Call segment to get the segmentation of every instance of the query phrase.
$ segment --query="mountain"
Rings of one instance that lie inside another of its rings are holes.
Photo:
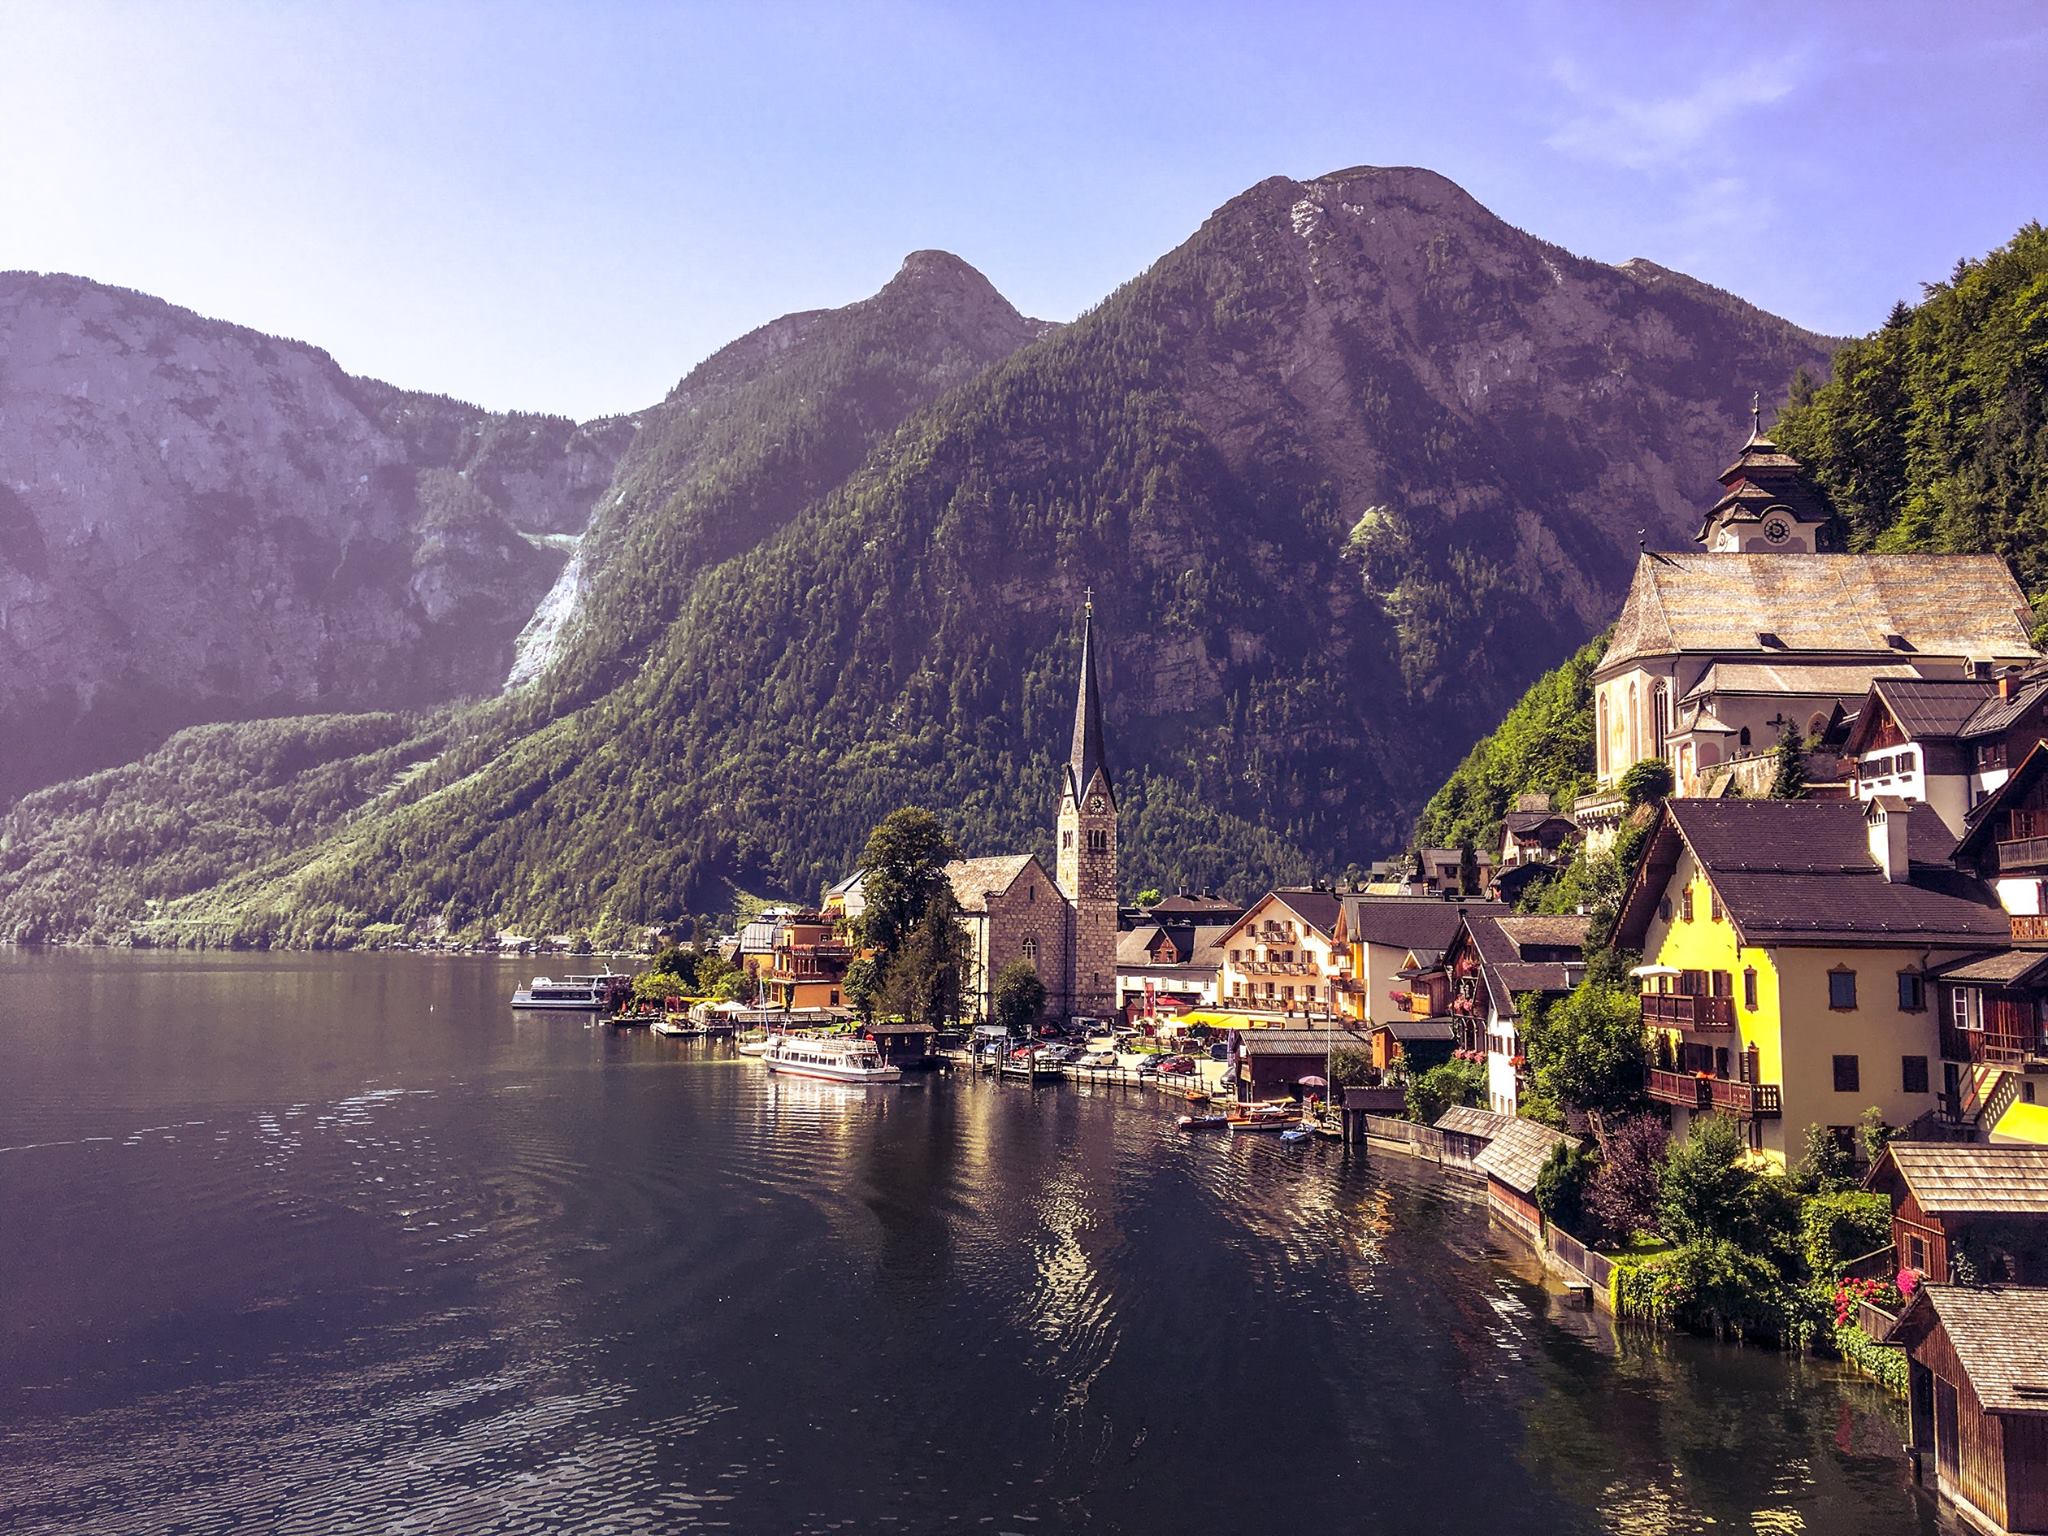
[[[842,308],[789,314],[726,346],[690,372],[660,405],[648,411],[591,523],[563,620],[527,670],[547,677],[546,700],[553,710],[627,677],[674,615],[700,572],[757,546],[857,469],[872,449],[910,415],[1053,328],[1019,314],[976,269],[950,253],[919,250],[875,296]]]
[[[512,693],[427,719],[384,713],[282,719],[187,729],[135,762],[28,794],[0,822],[0,935],[125,938],[133,920],[226,882],[229,890],[150,922],[161,941],[262,939],[232,918],[234,893],[275,862],[299,871],[298,853],[357,814],[387,810],[430,763],[455,780],[634,669],[634,659],[662,631],[700,570],[760,542],[860,464],[874,444],[912,413],[1050,328],[1020,315],[973,268],[946,253],[916,252],[874,297],[840,309],[791,314],[740,339],[695,368],[662,403],[642,413],[580,543],[519,640]],[[293,933],[307,943],[351,942],[361,927],[333,908],[294,910]],[[509,484],[501,433],[476,457]],[[400,420],[419,398],[385,392],[378,407]],[[525,591],[505,601],[511,625],[535,604]],[[478,685],[493,686],[505,673],[497,659]]]
[[[691,478],[635,451],[646,485],[614,543],[619,599],[590,601],[568,653],[493,752],[451,754],[299,864],[215,907],[227,932],[305,934],[305,919],[555,927],[661,918],[725,902],[733,884],[806,894],[840,871],[880,814],[910,800],[944,808],[970,847],[1044,847],[1082,593],[1095,591],[1131,884],[1252,884],[1361,862],[1399,841],[1432,786],[1541,668],[1577,647],[1617,603],[1640,538],[1677,539],[1745,421],[1749,393],[1825,365],[1832,344],[1662,267],[1589,262],[1508,226],[1428,171],[1366,169],[1256,185],[1099,307],[950,390],[882,436],[852,474],[764,528],[688,510]],[[666,575],[668,540],[634,533],[660,507],[689,535],[683,577]]]
[[[72,277],[0,273],[0,736],[0,805],[36,784],[135,756],[184,723],[321,709],[419,706],[496,688],[509,664],[513,639],[564,561],[548,536],[579,532],[633,432],[626,420],[577,426],[560,418],[499,414],[349,376],[319,349],[203,318],[152,298]]]
[[[1842,523],[1850,551],[1999,554],[2009,562],[2035,611],[2034,640],[2048,644],[2048,455],[2048,230],[2033,222],[1985,258],[1960,261],[1947,282],[1928,284],[1919,306],[1899,305],[1880,329],[1837,350],[1829,382],[1796,375],[1771,436],[1797,457]],[[1502,816],[1518,792],[1542,788],[1568,800],[1572,789],[1590,784],[1593,770],[1590,673],[1604,644],[1600,639],[1537,681],[1494,731],[1480,741],[1427,805],[1413,835],[1420,844],[1498,843]]]

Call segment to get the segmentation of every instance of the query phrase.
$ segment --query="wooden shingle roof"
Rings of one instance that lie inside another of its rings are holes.
[[[980,857],[954,861],[945,866],[944,873],[952,886],[955,897],[964,913],[986,912],[988,896],[1005,894],[1027,866],[1036,861],[1031,853]]]
[[[1443,1132],[1493,1139],[1513,1117],[1501,1113],[1472,1106],[1456,1106],[1444,1112],[1434,1124],[1434,1128]]]
[[[1896,659],[1903,655],[2024,661],[2037,657],[2021,617],[2026,602],[2003,559],[1993,555],[1644,553],[1606,653],[1594,673],[1602,677],[1634,658],[1684,653],[1750,657],[1807,653]]]
[[[1994,1214],[2048,1217],[2048,1146],[1893,1142],[1873,1167],[1866,1182],[1873,1187],[1887,1187],[1892,1172],[1908,1187],[1923,1210],[1936,1215]]]
[[[1538,1174],[1554,1148],[1561,1143],[1577,1147],[1580,1141],[1529,1119],[1513,1118],[1500,1128],[1490,1144],[1473,1159],[1474,1167],[1522,1195],[1533,1195]]]
[[[1887,1341],[1910,1345],[1926,1335],[1933,1320],[1938,1320],[1986,1413],[2048,1415],[2048,1287],[1966,1287],[1923,1283],[1888,1334]]]

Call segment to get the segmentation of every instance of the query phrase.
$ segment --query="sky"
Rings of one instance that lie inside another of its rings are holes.
[[[1650,257],[1822,332],[1854,335],[2048,211],[2048,4],[1826,2],[1741,6],[1566,3],[1207,3],[1203,0],[630,4],[451,3],[0,0],[0,268],[78,273],[327,349],[347,370],[488,405],[592,417],[651,405],[709,352],[782,312],[848,303],[881,287],[911,250],[938,246],[971,261],[1027,314],[1069,320],[1186,238],[1213,209],[1266,176],[1308,177],[1358,164],[1423,165],[1451,177],[1507,221],[1596,260]]]

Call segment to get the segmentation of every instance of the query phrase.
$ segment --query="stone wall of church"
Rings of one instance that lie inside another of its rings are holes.
[[[1034,860],[1003,895],[988,898],[987,984],[991,989],[1005,967],[1019,957],[1031,960],[1048,991],[1048,1015],[1057,1018],[1070,1011],[1067,987],[1071,909],[1043,868]]]

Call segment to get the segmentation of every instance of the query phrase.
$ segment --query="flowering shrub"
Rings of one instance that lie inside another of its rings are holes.
[[[1897,1312],[1902,1304],[1902,1294],[1910,1295],[1910,1291],[1892,1281],[1873,1279],[1842,1279],[1836,1286],[1832,1294],[1834,1323],[1838,1328],[1847,1325],[1859,1302],[1866,1302],[1885,1311]]]
[[[1899,1271],[1895,1280],[1896,1289],[1902,1301],[1910,1300],[1924,1277],[1919,1270],[1907,1268]]]

